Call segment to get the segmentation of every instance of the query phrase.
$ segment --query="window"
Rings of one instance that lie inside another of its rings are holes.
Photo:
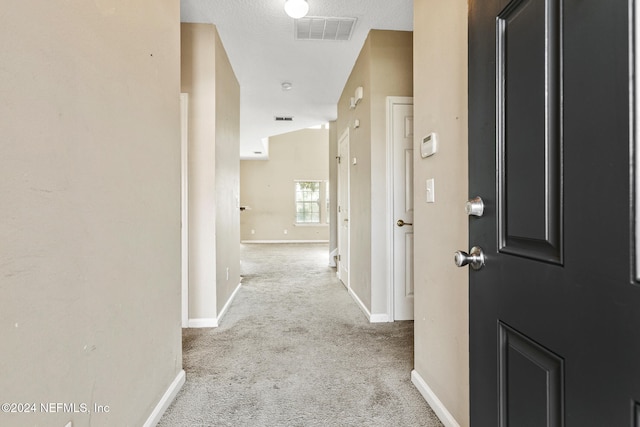
[[[305,224],[320,224],[320,208],[321,200],[320,195],[321,185],[321,181],[297,181],[295,185],[296,219],[296,223]]]
[[[330,214],[329,197],[329,182],[326,180],[295,180],[295,223],[299,225],[325,225],[329,223]]]

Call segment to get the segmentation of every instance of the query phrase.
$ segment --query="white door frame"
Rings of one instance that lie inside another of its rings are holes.
[[[347,220],[350,220],[350,180],[349,157],[348,155],[350,147],[350,132],[348,126],[338,139],[338,157],[340,163],[346,162],[346,177],[341,176],[341,164],[338,165],[337,175],[338,179],[337,205],[339,210],[342,197],[346,196],[346,200],[348,216]],[[351,224],[349,224],[348,232],[346,238],[346,257],[347,277],[343,278],[340,273],[344,260],[340,259],[338,262],[337,276],[350,291],[350,275],[351,271],[350,264],[351,259],[350,250],[350,234]],[[338,212],[336,217],[338,224],[337,223],[338,239],[338,254],[342,255],[344,251],[342,245],[343,244],[341,236],[343,224],[340,220],[340,212]],[[341,142],[346,139],[346,147],[347,155],[346,159],[341,157]],[[343,179],[346,179],[346,184],[347,194],[343,195],[341,188]]]
[[[188,206],[188,105],[189,93],[180,93],[180,100],[181,126],[181,271],[182,307],[181,323],[183,328],[188,327],[189,319],[189,258],[188,249],[189,247]]]
[[[387,262],[388,281],[387,296],[388,308],[387,307],[389,323],[395,321],[394,298],[394,229],[395,225],[394,210],[394,163],[394,155],[393,114],[393,106],[399,104],[409,104],[413,105],[413,97],[388,96],[387,99],[386,111],[387,117],[387,135],[386,139],[387,157],[387,204],[386,209],[388,245],[387,246]]]

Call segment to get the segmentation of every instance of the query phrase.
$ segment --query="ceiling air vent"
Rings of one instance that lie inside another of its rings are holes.
[[[345,41],[350,40],[358,18],[317,17],[308,16],[303,18],[295,20],[295,38],[298,40],[317,40],[340,41]]]
[[[291,116],[275,116],[275,121],[284,121],[289,122],[293,121],[293,117]]]

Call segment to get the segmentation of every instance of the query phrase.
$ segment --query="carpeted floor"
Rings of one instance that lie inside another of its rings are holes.
[[[443,426],[410,381],[410,373],[413,367],[413,322],[370,324],[335,275],[335,270],[328,267],[328,246],[323,244],[292,244],[270,245],[242,245],[242,287],[217,329],[185,329],[183,336],[184,368],[187,375],[186,383],[159,423],[160,427],[235,426]]]

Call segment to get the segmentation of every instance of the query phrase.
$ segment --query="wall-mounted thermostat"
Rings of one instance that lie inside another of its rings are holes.
[[[422,140],[420,149],[421,153],[421,157],[424,158],[431,156],[437,152],[437,133],[431,133],[423,138]]]

